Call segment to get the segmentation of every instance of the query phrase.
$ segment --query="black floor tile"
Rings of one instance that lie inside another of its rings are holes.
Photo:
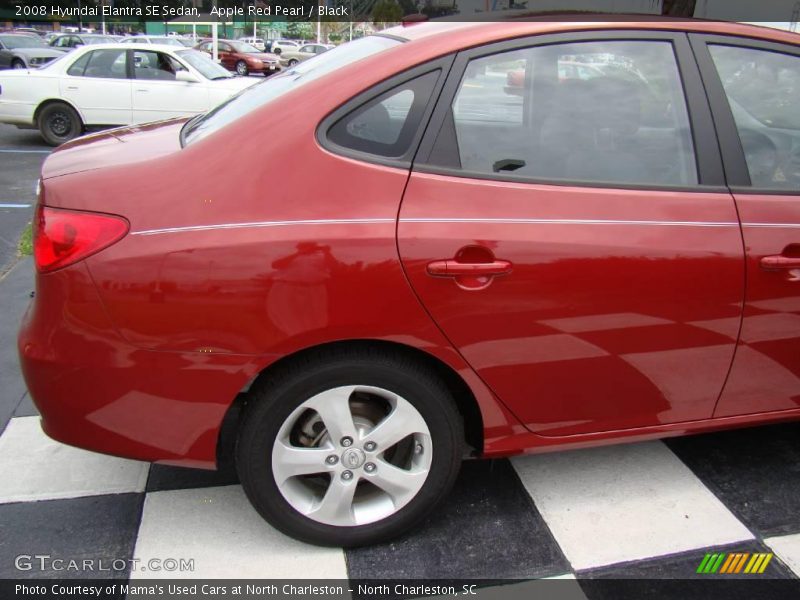
[[[747,578],[776,579],[794,579],[793,573],[774,555],[763,574],[701,574],[696,572],[706,554],[721,553],[771,553],[772,550],[759,541],[749,541],[710,548],[700,549],[677,554],[618,564],[579,572],[577,576],[581,579],[726,579],[740,580]]]
[[[142,510],[144,494],[117,494],[82,498],[8,504],[0,506],[0,522],[2,530],[0,537],[0,578],[59,578],[124,579],[128,577]],[[93,569],[83,569],[84,560],[92,560]],[[42,570],[39,555],[48,557]],[[32,557],[18,559],[20,555]],[[73,569],[70,561],[75,561]]]
[[[735,430],[711,434],[670,439],[665,442],[672,450],[733,513],[752,531],[763,537],[800,532],[800,422],[770,426]]]
[[[711,598],[724,598],[728,600],[752,600],[756,598],[767,598],[771,600],[796,599],[800,593],[800,582],[776,555],[772,558],[763,574],[697,574],[697,569],[707,553],[734,552],[759,553],[770,553],[770,549],[760,542],[751,541],[741,543],[697,550],[679,554],[608,566],[577,573],[582,589],[588,600],[660,600],[664,598],[679,598],[683,600],[707,600]]]
[[[221,486],[239,483],[236,473],[231,469],[224,471],[217,471],[187,468],[153,464],[150,468],[146,490],[148,492]]]
[[[543,577],[570,572],[570,567],[508,461],[506,460],[465,462],[452,493],[442,506],[422,525],[406,536],[386,544],[346,551],[350,579],[398,578],[472,578],[505,579]]]

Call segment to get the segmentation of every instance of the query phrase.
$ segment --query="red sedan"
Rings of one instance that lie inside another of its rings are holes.
[[[796,35],[746,25],[680,21],[602,23],[540,22],[420,24],[353,41],[248,90],[203,116],[95,134],[60,146],[45,162],[35,225],[36,293],[18,337],[25,378],[49,436],[72,445],[141,460],[208,468],[234,462],[247,494],[260,513],[280,530],[309,542],[350,546],[383,540],[416,525],[448,493],[463,457],[492,457],[674,435],[800,418],[800,115],[797,110],[800,52]]]
[[[281,68],[278,55],[261,51],[249,44],[236,40],[218,40],[218,57],[220,62],[225,68],[242,76],[246,76],[250,73],[259,73],[267,76],[280,72]],[[196,48],[211,55],[213,51],[213,43],[207,40],[195,46]]]

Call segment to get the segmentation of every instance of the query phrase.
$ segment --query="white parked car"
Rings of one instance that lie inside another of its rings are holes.
[[[124,43],[129,44],[133,43],[150,44],[158,44],[174,46],[185,46],[177,36],[153,36],[140,35],[122,39],[120,43]]]
[[[301,45],[299,42],[292,40],[281,39],[273,41],[271,45],[270,52],[280,55],[284,51],[295,51],[299,49]]]
[[[114,44],[80,48],[37,70],[18,69],[0,72],[0,122],[12,124],[22,128],[38,128],[45,141],[52,145],[58,145],[80,135],[90,129],[141,123],[176,117],[189,116],[207,111],[241,90],[257,82],[251,78],[235,77],[203,53],[193,49],[161,45],[133,44]]]
[[[242,37],[238,40],[253,46],[260,51],[264,53],[266,46],[264,39],[259,37]]]

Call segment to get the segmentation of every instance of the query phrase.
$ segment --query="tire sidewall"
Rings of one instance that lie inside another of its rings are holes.
[[[47,106],[42,110],[39,116],[39,129],[40,133],[46,142],[53,146],[57,146],[73,139],[80,135],[82,128],[80,118],[76,111],[66,104],[60,103],[55,103]],[[51,131],[47,122],[51,113],[58,110],[63,112],[69,117],[71,125],[70,130],[70,135],[67,137],[58,136]]]
[[[446,397],[442,398],[440,389],[434,388],[392,368],[367,364],[352,364],[321,367],[272,391],[269,397],[248,408],[243,428],[237,444],[237,466],[245,491],[258,512],[281,531],[304,541],[323,545],[355,546],[394,536],[408,529],[428,514],[431,508],[445,496],[457,475],[462,449],[458,416]],[[297,512],[284,498],[274,480],[272,469],[272,449],[274,441],[284,422],[300,404],[315,395],[329,389],[347,385],[360,385],[381,387],[399,395],[411,403],[420,412],[431,433],[433,455],[428,477],[416,497],[394,514],[380,521],[353,527],[337,527],[317,522]]]

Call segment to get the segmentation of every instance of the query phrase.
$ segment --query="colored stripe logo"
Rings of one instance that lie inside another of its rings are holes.
[[[700,574],[760,574],[764,573],[773,556],[772,553],[732,553],[706,553],[696,572]]]

